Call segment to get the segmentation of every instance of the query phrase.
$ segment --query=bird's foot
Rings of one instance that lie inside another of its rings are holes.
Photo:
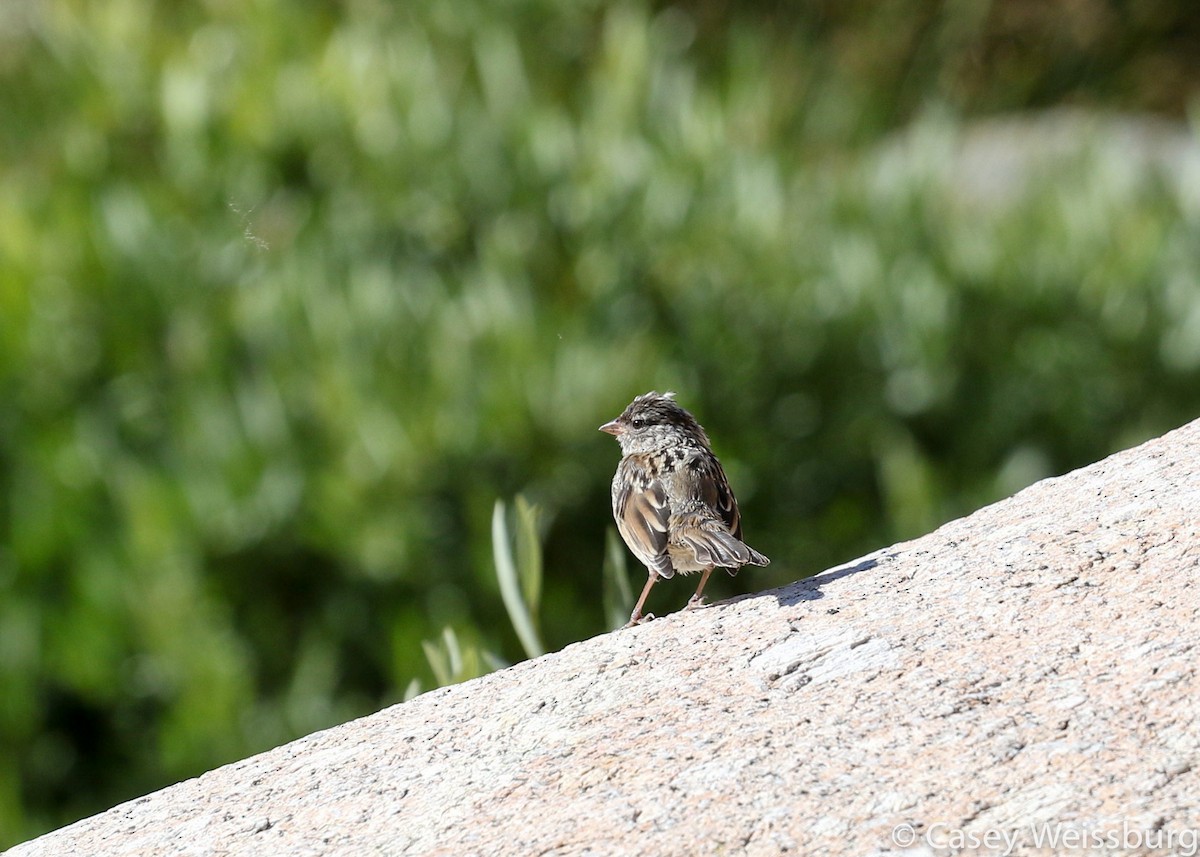
[[[653,613],[646,613],[639,616],[632,616],[623,628],[630,628],[653,621],[656,617]]]
[[[690,610],[696,609],[704,606],[706,602],[706,598],[702,595],[696,594],[691,597],[687,603],[685,609]]]

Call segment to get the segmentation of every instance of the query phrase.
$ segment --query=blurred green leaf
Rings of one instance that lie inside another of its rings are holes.
[[[422,648],[429,666],[433,673],[437,686],[447,686],[484,675],[507,666],[504,662],[474,642],[463,644],[454,629],[446,625],[437,641],[422,641]],[[405,699],[409,698],[409,694],[419,692],[419,684],[410,683],[406,690]]]
[[[492,539],[495,568],[504,605],[517,635],[527,656],[532,658],[544,654],[545,650],[537,630],[534,610],[537,606],[527,602],[523,594],[522,582],[534,578],[527,588],[535,593],[540,591],[541,560],[540,546],[533,523],[533,512],[526,506],[523,513],[518,500],[518,540],[526,538],[526,566],[519,571],[513,558],[512,541],[503,501],[497,500],[494,509],[492,523]]]
[[[604,612],[609,630],[624,627],[631,613],[634,603],[634,595],[630,582],[627,567],[627,550],[614,526],[606,529],[605,548],[602,571]]]
[[[518,494],[514,499],[516,555],[516,563],[523,600],[531,616],[536,620],[540,606],[543,574],[542,541],[538,520],[539,515],[538,508],[529,503],[523,495]]]

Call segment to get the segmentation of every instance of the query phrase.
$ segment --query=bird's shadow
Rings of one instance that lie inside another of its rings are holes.
[[[780,606],[792,606],[802,602],[814,601],[825,597],[821,587],[838,580],[865,571],[876,568],[879,564],[879,557],[871,556],[817,574],[768,591],[745,596],[742,598],[774,597]]]

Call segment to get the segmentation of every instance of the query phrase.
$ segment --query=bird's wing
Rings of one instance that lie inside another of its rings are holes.
[[[719,460],[708,451],[698,451],[684,464],[694,477],[689,483],[694,486],[696,497],[716,513],[727,527],[730,533],[739,541],[742,537],[740,515],[735,498]]]
[[[734,574],[739,567],[749,564],[768,565],[769,559],[743,542],[739,513],[736,501],[719,461],[709,451],[697,451],[682,462],[688,476],[683,481],[692,504],[682,504],[681,509],[691,507],[687,513],[683,513],[670,534],[673,547],[690,549],[698,566],[722,566]]]
[[[634,455],[622,459],[614,482],[613,509],[618,529],[624,541],[641,562],[664,578],[673,577],[674,569],[667,552],[670,508],[666,493],[660,479]]]

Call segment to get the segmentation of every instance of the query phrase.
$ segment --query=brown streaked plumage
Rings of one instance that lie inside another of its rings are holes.
[[[767,566],[769,559],[743,542],[740,518],[736,500],[705,432],[692,415],[673,400],[674,394],[652,392],[636,397],[620,416],[599,428],[616,437],[624,454],[612,483],[613,513],[621,536],[634,555],[648,568],[648,579],[626,627],[654,617],[641,611],[656,580],[701,571],[699,587],[688,603],[689,610],[703,603],[702,590],[715,567],[724,567],[733,575],[743,565]]]

